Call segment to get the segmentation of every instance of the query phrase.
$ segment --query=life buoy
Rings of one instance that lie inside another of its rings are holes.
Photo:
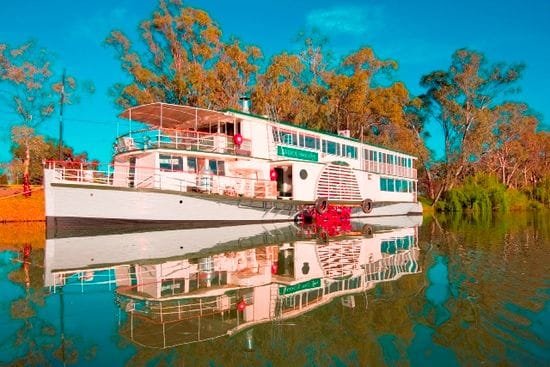
[[[328,202],[326,198],[317,198],[315,202],[315,209],[318,214],[324,214],[328,209]]]
[[[361,206],[362,209],[364,213],[369,213],[371,212],[373,207],[373,203],[371,199],[366,199],[362,201]]]
[[[233,137],[233,141],[235,145],[239,146],[243,143],[243,139],[242,135],[237,133]]]
[[[367,224],[365,224],[362,229],[362,232],[365,237],[371,238],[373,234],[373,230],[371,226]]]

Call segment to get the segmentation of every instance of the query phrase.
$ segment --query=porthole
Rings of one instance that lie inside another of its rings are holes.
[[[299,174],[300,178],[304,180],[307,179],[308,175],[307,171],[305,169],[301,169],[303,170],[300,170]]]

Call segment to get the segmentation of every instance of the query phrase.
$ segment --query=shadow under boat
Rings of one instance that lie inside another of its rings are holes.
[[[46,220],[46,239],[58,238],[94,236],[116,234],[137,233],[158,231],[181,230],[207,228],[230,227],[240,227],[254,224],[261,225],[269,225],[275,223],[285,225],[289,225],[293,222],[285,221],[275,221],[267,223],[263,221],[191,221],[146,221],[107,219],[95,218],[97,219],[79,218],[54,218],[48,217]],[[414,215],[399,215],[397,216],[365,217],[352,219],[352,223],[382,227],[395,228],[411,226],[419,226],[422,222],[422,216]]]

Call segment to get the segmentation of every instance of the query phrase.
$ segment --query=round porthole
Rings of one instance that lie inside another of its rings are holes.
[[[305,180],[308,176],[308,174],[306,170],[305,169],[301,169],[303,170],[300,170],[299,175],[301,179]]]

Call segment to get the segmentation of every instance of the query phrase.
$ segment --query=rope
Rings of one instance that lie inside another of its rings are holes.
[[[20,192],[18,193],[6,196],[4,196],[0,197],[0,200],[6,199],[19,196],[25,194],[25,192]],[[38,187],[40,188],[31,189],[30,192],[42,191],[43,189],[43,187]]]

